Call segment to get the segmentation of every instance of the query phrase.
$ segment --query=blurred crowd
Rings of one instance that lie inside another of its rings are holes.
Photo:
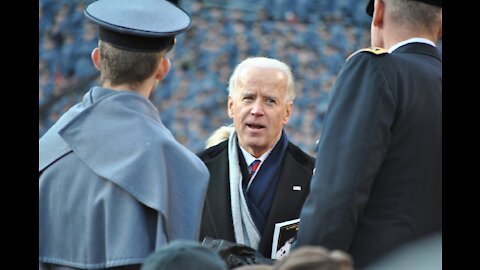
[[[227,88],[228,79],[236,65],[248,56],[265,56],[278,59],[290,65],[296,80],[295,87],[296,95],[292,117],[286,128],[291,140],[308,153],[315,154],[316,141],[320,138],[323,118],[328,105],[332,85],[341,66],[349,54],[360,48],[370,46],[370,18],[365,14],[365,1],[335,0],[251,0],[239,1],[217,0],[180,0],[177,4],[192,15],[192,27],[185,33],[177,36],[177,43],[169,55],[172,62],[172,69],[166,79],[161,82],[151,99],[158,109],[163,122],[172,132],[176,139],[192,151],[197,152],[204,148],[206,140],[212,132],[220,126],[232,123],[226,112],[228,95]],[[39,0],[39,137],[43,134],[63,112],[81,99],[83,95],[91,86],[96,85],[99,74],[91,63],[90,54],[97,44],[96,29],[83,15],[84,6],[93,0]]]

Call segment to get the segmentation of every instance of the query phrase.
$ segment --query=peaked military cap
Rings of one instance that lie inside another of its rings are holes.
[[[87,6],[84,12],[85,16],[99,26],[99,39],[110,44],[114,47],[130,51],[151,52],[157,52],[165,49],[169,50],[175,44],[175,35],[184,32],[190,27],[191,23],[190,17],[185,11],[166,0],[98,0]]]
[[[421,2],[439,7],[442,7],[442,0],[411,0]],[[369,1],[366,7],[366,12],[369,16],[373,16],[374,8],[374,0],[369,0]]]

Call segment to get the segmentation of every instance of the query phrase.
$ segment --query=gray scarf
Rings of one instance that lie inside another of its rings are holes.
[[[236,242],[238,243],[247,245],[255,249],[258,249],[260,239],[260,235],[250,214],[247,203],[244,196],[242,188],[242,175],[239,164],[237,146],[237,139],[236,132],[234,131],[230,133],[228,144],[229,173],[230,185],[231,204],[233,224]]]

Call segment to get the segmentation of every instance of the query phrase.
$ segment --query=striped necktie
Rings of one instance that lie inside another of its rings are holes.
[[[243,183],[243,187],[245,188],[247,187],[250,180],[255,173],[259,166],[261,161],[257,159],[256,158],[248,167],[249,179],[244,179]]]

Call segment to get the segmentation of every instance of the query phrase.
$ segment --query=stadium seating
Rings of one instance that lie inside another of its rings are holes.
[[[169,54],[173,68],[155,92],[151,99],[159,110],[162,120],[176,138],[189,149],[196,152],[202,149],[207,138],[217,127],[231,123],[226,111],[228,79],[234,67],[243,59],[249,56],[264,56],[277,58],[291,65],[296,82],[296,96],[293,114],[286,128],[291,140],[298,144],[303,150],[314,155],[317,141],[321,135],[322,121],[329,102],[331,87],[341,66],[349,54],[360,48],[370,45],[370,18],[365,14],[363,1],[335,0],[256,0],[252,1],[204,0],[179,1],[181,7],[192,15],[192,28],[177,37],[177,44]],[[81,0],[39,0],[39,137],[43,134],[63,112],[80,100],[85,92],[97,82],[98,75],[90,60],[90,52],[97,44],[96,29],[83,15],[84,5],[93,1]]]

